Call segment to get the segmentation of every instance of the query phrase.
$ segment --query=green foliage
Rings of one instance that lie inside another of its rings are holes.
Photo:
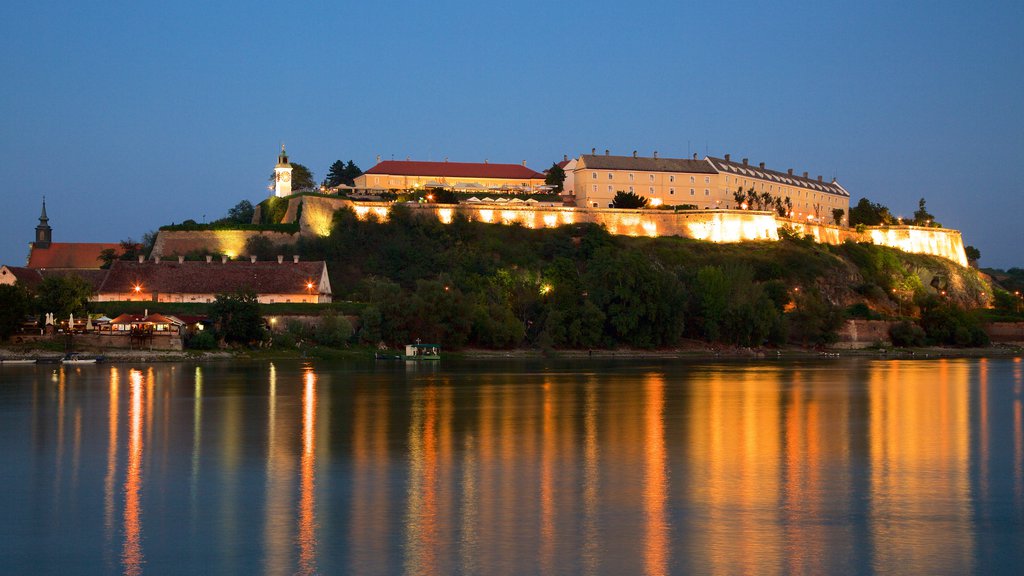
[[[965,247],[965,254],[967,258],[971,265],[976,266],[981,257],[981,253],[979,249],[973,246],[969,245]]]
[[[650,200],[632,192],[617,191],[613,199],[612,204],[613,208],[628,209],[646,208]]]
[[[236,224],[251,224],[255,212],[255,208],[249,200],[242,200],[228,211],[227,216],[221,220]]]
[[[31,300],[27,291],[19,284],[13,285],[0,285],[0,340],[5,340],[16,332],[31,310]]]
[[[270,261],[275,260],[278,255],[284,255],[285,252],[271,241],[268,237],[261,235],[258,235],[247,238],[245,246],[245,254],[249,256],[256,256],[259,261]]]
[[[838,226],[842,225],[842,220],[845,213],[844,209],[840,208],[836,208],[832,210],[832,214],[833,220],[835,225]]]
[[[973,347],[989,345],[989,339],[977,318],[948,302],[933,295],[926,295],[918,298],[918,304],[921,309],[920,325],[924,330],[928,343],[934,345],[950,345],[964,347],[969,346]]]
[[[775,281],[762,284],[756,281],[754,269],[748,265],[730,264],[726,266],[703,266],[697,272],[694,293],[690,306],[697,330],[694,335],[713,342],[722,342],[743,346],[758,346],[782,343],[785,333],[781,313],[782,305],[787,298],[783,288],[781,296],[777,293],[781,283]],[[777,298],[784,301],[776,302]]]
[[[924,198],[919,199],[919,208],[914,212],[913,217],[912,224],[918,226],[925,226],[940,227],[942,226],[933,220],[935,220],[934,216],[928,212],[925,206],[926,202]]]
[[[289,198],[285,197],[280,197],[272,196],[259,203],[260,211],[260,225],[272,225],[282,223],[287,211],[289,203]]]
[[[849,225],[854,226],[861,224],[868,226],[890,225],[895,223],[896,219],[892,215],[888,207],[883,205],[870,202],[867,198],[861,198],[857,204],[850,209],[849,220]]]
[[[844,321],[842,311],[827,301],[816,288],[808,288],[801,291],[794,296],[794,309],[786,314],[790,330],[790,336],[793,341],[806,345],[810,344],[817,345],[829,344],[836,341],[838,330]]]
[[[566,176],[564,169],[554,162],[551,167],[547,172],[545,178],[545,184],[554,186],[556,187],[552,190],[557,193],[561,193],[564,188],[564,183]]]
[[[356,166],[352,160],[348,161],[347,165],[339,159],[330,166],[324,185],[328,187],[335,187],[341,185],[354,186],[354,180],[364,172]]]
[[[901,347],[919,347],[926,345],[926,333],[918,324],[905,320],[890,326],[889,333],[890,338],[894,346]]]
[[[213,333],[203,330],[205,331],[199,331],[186,338],[185,344],[187,348],[198,350],[210,350],[215,348],[217,344],[217,340]]]
[[[47,276],[35,289],[35,307],[38,314],[53,313],[57,319],[66,319],[71,314],[82,315],[88,310],[88,300],[93,294],[93,287],[77,275],[67,275],[65,276]]]
[[[347,318],[339,315],[331,309],[320,316],[314,334],[314,338],[318,344],[325,346],[336,347],[346,346],[353,334],[353,329],[351,324]]]
[[[218,294],[210,307],[209,315],[217,327],[218,333],[226,342],[248,344],[263,339],[263,324],[260,308],[256,294],[251,291],[245,291],[232,294]]]

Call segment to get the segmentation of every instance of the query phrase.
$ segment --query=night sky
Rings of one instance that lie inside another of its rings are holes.
[[[438,2],[26,2],[7,5],[0,23],[0,163],[7,178],[0,222],[0,263],[23,265],[45,194],[54,241],[120,241],[183,219],[221,218],[238,200],[263,200],[281,141],[286,143],[292,161],[307,165],[320,180],[333,160],[353,160],[365,171],[381,158],[526,163],[535,170],[591,149],[667,157],[728,153],[772,168],[835,177],[853,196],[887,204],[896,215],[910,216],[922,195],[940,223],[963,230],[965,243],[981,249],[981,266],[1024,266],[1020,250],[1024,200],[1015,171],[1024,165],[1024,4],[1017,2],[730,2]]]

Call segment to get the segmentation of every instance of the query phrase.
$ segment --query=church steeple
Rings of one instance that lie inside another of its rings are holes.
[[[43,200],[41,214],[39,220],[39,224],[36,228],[36,232],[34,246],[38,248],[47,248],[50,246],[52,239],[52,229],[48,223],[48,217],[46,212],[45,197],[44,195]]]

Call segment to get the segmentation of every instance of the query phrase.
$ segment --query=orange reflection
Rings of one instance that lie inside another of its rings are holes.
[[[315,510],[315,430],[316,408],[316,376],[312,370],[305,372],[305,388],[303,398],[303,431],[301,464],[301,483],[299,533],[299,574],[314,574],[318,572],[316,563],[317,557],[316,523]]]
[[[542,427],[540,486],[541,517],[540,522],[540,552],[541,572],[547,574],[553,573],[554,548],[556,539],[554,514],[554,469],[557,453],[555,432],[554,409],[552,398],[552,386],[550,382],[545,382],[543,388]]]
[[[130,382],[129,433],[129,446],[126,477],[124,487],[125,499],[123,525],[124,541],[122,552],[122,564],[126,575],[132,576],[141,574],[144,559],[141,544],[141,526],[140,491],[142,479],[143,433],[143,391],[142,386],[143,374],[138,370],[132,369],[129,374]]]
[[[644,490],[643,497],[645,517],[645,541],[644,562],[646,574],[660,576],[668,573],[669,549],[669,537],[667,491],[668,480],[664,425],[664,376],[660,375],[649,375],[645,382],[644,433],[645,454],[644,463]]]
[[[119,406],[118,396],[119,392],[119,374],[116,368],[110,368],[108,411],[108,436],[107,469],[104,481],[104,523],[107,545],[106,550],[112,550],[114,531],[114,493],[116,472]],[[112,558],[108,557],[107,562],[113,562]],[[113,566],[108,566],[108,570],[112,570]]]
[[[872,536],[876,571],[884,572],[941,573],[972,573],[973,544],[971,527],[969,398],[970,380],[968,364],[960,361],[940,360],[937,366],[932,362],[892,362],[884,369],[872,370],[869,386],[870,404],[870,423],[871,498],[870,507]]]
[[[599,472],[598,424],[597,393],[597,384],[592,376],[587,383],[585,391],[584,432],[584,468],[583,491],[584,531],[583,558],[584,574],[596,574],[600,561],[600,544],[598,538],[598,513],[599,509],[598,492],[600,483]]]
[[[353,486],[352,510],[348,537],[351,544],[351,573],[369,572],[371,566],[385,573],[391,571],[388,566],[389,555],[386,548],[389,532],[390,497],[387,490],[388,482],[388,399],[386,391],[374,388],[370,391],[362,391],[355,397],[352,418],[353,437],[352,442]]]
[[[406,559],[406,574],[438,574],[437,493],[437,422],[438,412],[436,387],[414,392],[414,403],[409,434],[411,468],[406,525],[406,538],[408,551]]]
[[[293,486],[295,475],[295,454],[286,441],[292,439],[293,419],[289,417],[290,412],[284,411],[278,415],[277,373],[275,365],[271,362],[269,369],[268,427],[267,432],[268,441],[266,465],[266,504],[264,526],[265,574],[282,574],[291,573],[295,540],[292,531],[294,524],[294,501]],[[283,424],[278,420],[286,420]]]

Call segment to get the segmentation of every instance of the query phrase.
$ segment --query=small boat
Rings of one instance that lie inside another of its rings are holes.
[[[77,353],[70,353],[61,359],[61,364],[92,364],[96,363],[98,359],[94,357],[87,357]]]
[[[0,364],[5,365],[25,365],[34,364],[38,361],[35,359],[30,359],[8,358],[0,358]]]
[[[375,360],[400,360],[404,358],[402,354],[384,351],[376,351],[375,354]]]

